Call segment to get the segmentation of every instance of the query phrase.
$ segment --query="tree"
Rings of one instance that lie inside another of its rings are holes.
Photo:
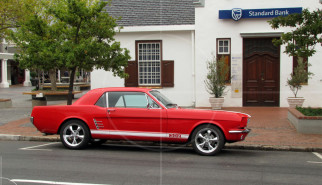
[[[295,98],[297,97],[297,94],[300,89],[301,89],[303,84],[307,82],[311,75],[313,75],[313,74],[309,72],[305,69],[305,65],[309,65],[310,64],[305,64],[302,58],[299,58],[298,60],[298,64],[296,68],[294,69],[293,73],[290,74],[290,78],[287,79],[287,84],[290,88],[293,93]]]
[[[268,21],[273,29],[277,29],[281,27],[289,27],[294,29],[288,33],[283,33],[280,39],[275,39],[273,44],[279,45],[286,44],[285,52],[291,56],[303,57],[306,58],[312,56],[316,51],[314,47],[318,43],[322,44],[322,11],[319,9],[311,12],[307,9],[304,9],[301,14],[291,14],[287,16],[283,17],[282,16],[274,18],[270,21]]]
[[[72,104],[72,94],[74,77],[77,67],[90,71],[94,68],[101,68],[105,70],[111,70],[116,75],[122,77],[126,77],[125,68],[130,57],[129,55],[129,51],[120,47],[120,43],[115,41],[114,37],[116,33],[117,24],[115,19],[110,16],[103,10],[107,3],[99,0],[61,0],[49,9],[49,12],[60,21],[66,24],[64,31],[64,41],[62,45],[64,62],[65,67],[71,71],[69,88],[68,105]]]
[[[213,54],[211,60],[207,61],[207,67],[208,71],[206,81],[205,79],[205,83],[207,90],[210,94],[215,96],[215,98],[218,98],[223,96],[225,92],[224,91],[226,87],[226,81],[227,75],[229,72],[229,68],[226,63],[224,57],[218,60],[216,58]]]
[[[25,20],[31,15],[32,15],[36,7],[39,7],[39,1],[37,0],[0,0],[0,38],[4,38],[8,35],[8,31],[11,29],[16,29],[14,28],[20,27],[19,22],[23,22]]]
[[[55,48],[57,53],[53,56],[57,56],[59,62],[55,63],[56,67],[63,67],[68,69],[71,71],[68,97],[67,103],[69,106],[72,102],[72,97],[73,85],[76,69],[79,68],[90,71],[94,68],[107,70],[111,70],[116,75],[122,77],[126,77],[125,68],[127,66],[127,62],[130,58],[128,50],[121,48],[120,43],[115,41],[114,37],[116,33],[117,24],[115,19],[110,16],[103,10],[107,3],[99,0],[52,0],[50,5],[43,8],[47,9],[44,12],[47,16],[52,18],[51,22],[42,21],[47,24],[42,26],[44,27],[53,29],[58,32],[49,36],[50,40],[54,40],[57,44]],[[27,39],[20,41],[24,44],[21,50],[27,50],[25,49],[31,46]],[[50,44],[42,46],[48,49],[44,49],[44,51],[52,51],[54,45]],[[47,62],[43,62],[36,60],[40,66],[44,66]],[[32,66],[35,64],[35,60],[31,60],[28,66]],[[45,40],[49,38],[47,37],[42,39]]]
[[[19,49],[19,53],[15,53],[15,60],[19,62],[20,67],[32,70],[38,70],[49,71],[49,74],[51,82],[51,90],[56,91],[56,69],[63,67],[62,44],[64,38],[62,36],[62,31],[65,25],[61,22],[56,20],[50,16],[45,16],[44,12],[35,12],[35,14],[27,18],[25,18],[23,22],[19,22],[19,27],[16,31],[11,33],[11,38],[16,44]]]

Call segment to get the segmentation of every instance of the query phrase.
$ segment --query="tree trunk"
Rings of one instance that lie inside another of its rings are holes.
[[[75,66],[71,71],[70,78],[69,87],[68,92],[67,105],[72,105],[73,93],[73,84],[75,76],[76,68]]]
[[[57,87],[56,82],[57,82],[56,73],[56,69],[53,69],[49,70],[49,75],[51,83],[51,90],[53,91],[57,91]]]

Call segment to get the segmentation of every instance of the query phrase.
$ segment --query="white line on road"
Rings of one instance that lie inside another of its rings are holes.
[[[322,160],[322,155],[316,152],[311,152],[320,159]],[[308,163],[317,164],[322,164],[322,162],[312,161],[307,161]]]
[[[55,143],[50,143],[39,145],[28,147],[18,149],[21,150],[34,150],[49,151],[53,151],[50,149],[37,149],[37,148],[50,145],[56,144],[59,142],[53,142]]]
[[[315,155],[322,160],[322,155],[316,152],[313,152],[314,156]]]
[[[322,164],[322,162],[309,161],[307,161],[308,163],[317,164]]]
[[[36,180],[20,179],[13,179],[10,181],[14,182],[31,183],[42,184],[46,184],[63,185],[111,185],[109,184],[95,184],[85,183],[81,183],[65,182],[60,182],[52,181]]]

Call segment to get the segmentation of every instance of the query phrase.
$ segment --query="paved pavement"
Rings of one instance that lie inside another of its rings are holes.
[[[322,135],[299,134],[287,118],[287,108],[271,107],[228,107],[223,110],[244,112],[250,114],[252,117],[251,121],[248,126],[253,131],[247,136],[245,141],[226,145],[227,148],[240,148],[251,149],[274,150],[308,151],[322,151]],[[32,109],[31,106],[31,97],[27,95],[22,95],[22,92],[31,90],[31,87],[25,87],[18,86],[7,89],[0,89],[0,98],[11,98],[13,103],[13,108],[4,108],[0,109],[0,140],[22,140],[45,141],[56,141],[60,139],[57,135],[51,136],[44,136],[30,123],[29,118]],[[62,104],[66,104],[66,101],[50,101],[47,105]],[[75,96],[78,98],[86,92]]]

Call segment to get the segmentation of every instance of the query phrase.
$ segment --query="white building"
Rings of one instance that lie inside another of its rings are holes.
[[[24,70],[19,68],[18,64],[19,63],[14,60],[14,53],[16,52],[16,48],[14,44],[6,42],[6,40],[5,39],[1,39],[0,44],[0,88],[7,88],[11,85],[23,84],[25,86],[31,86],[30,75],[30,74],[29,70]]]
[[[267,21],[278,15],[286,15],[293,12],[298,12],[304,9],[315,10],[322,7],[320,0],[279,0],[263,1],[241,0],[127,0],[118,1],[114,0],[107,10],[110,15],[123,18],[117,22],[124,27],[116,36],[116,40],[120,42],[121,46],[129,49],[131,57],[127,71],[131,77],[126,80],[114,77],[112,73],[101,70],[94,70],[91,74],[91,88],[132,86],[139,87],[146,87],[158,89],[172,99],[181,106],[210,107],[208,100],[210,95],[206,90],[204,82],[207,72],[206,63],[211,57],[212,53],[218,57],[224,56],[230,67],[230,81],[226,90],[224,107],[261,106],[268,106],[287,107],[287,97],[294,96],[287,85],[286,81],[293,69],[293,58],[284,53],[285,46],[277,47],[272,44],[271,39],[280,37],[283,32],[287,32],[290,28],[283,28],[275,30],[271,28]],[[311,65],[308,70],[315,75],[303,86],[298,95],[306,98],[304,106],[316,107],[322,105],[322,101],[320,97],[322,90],[322,60],[322,45],[316,45],[316,54],[308,59]],[[10,76],[6,70],[7,60],[2,60],[1,87],[7,87],[10,82]],[[25,80],[28,85],[29,75],[27,70]]]
[[[120,86],[135,86],[157,88],[176,102],[181,106],[209,107],[208,97],[210,96],[206,90],[204,82],[207,73],[206,61],[210,59],[213,52],[216,56],[225,56],[230,66],[231,83],[228,84],[224,107],[259,106],[273,106],[288,107],[287,98],[293,95],[287,85],[286,81],[293,69],[293,58],[284,53],[285,46],[277,47],[272,44],[271,39],[280,37],[282,33],[290,30],[286,28],[273,30],[267,22],[277,15],[285,15],[305,9],[314,10],[322,6],[318,0],[283,0],[260,1],[244,0],[201,0],[197,1],[187,0],[181,0],[173,1],[169,0],[155,1],[126,0],[119,2],[112,2],[112,6],[107,8],[109,13],[114,16],[120,16],[124,19],[118,22],[125,27],[117,34],[116,39],[121,42],[121,46],[129,49],[131,54],[130,69],[130,77],[128,81],[115,77],[109,72],[98,70],[94,70],[91,75],[92,83],[92,88]],[[314,75],[298,94],[306,98],[304,106],[322,106],[322,98],[320,98],[322,90],[322,60],[322,46],[316,45],[316,54],[307,60],[313,65],[308,68]],[[162,67],[164,61],[173,61],[174,67],[172,74],[171,62],[167,64],[171,67]],[[150,48],[161,47],[153,53],[147,53]],[[171,82],[173,77],[173,84],[165,84],[162,82]],[[232,19],[233,15],[238,21]]]

